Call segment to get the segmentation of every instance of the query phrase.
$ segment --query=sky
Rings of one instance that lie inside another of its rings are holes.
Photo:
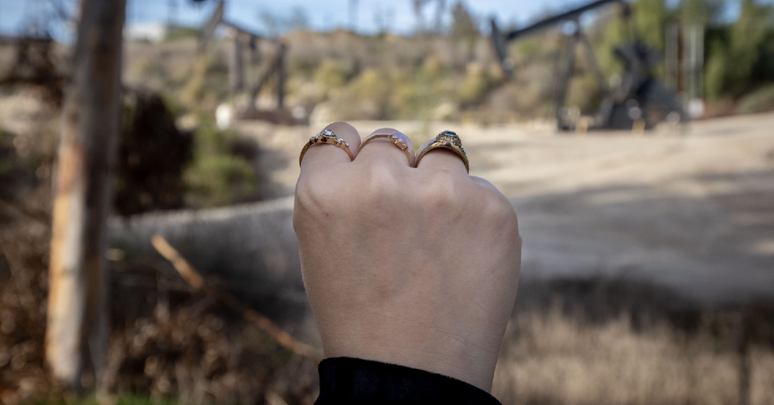
[[[354,21],[355,30],[364,34],[374,34],[383,27],[392,32],[406,34],[413,32],[417,23],[413,7],[413,0],[356,0],[356,18],[352,19],[350,5],[354,0],[290,0],[276,1],[254,0],[226,0],[226,19],[257,32],[266,32],[266,27],[262,22],[261,15],[272,15],[286,18],[298,9],[304,10],[310,28],[317,30],[329,30],[337,28],[349,28]],[[551,13],[564,11],[586,3],[590,0],[470,0],[464,2],[468,9],[483,21],[494,15],[503,26],[513,23],[522,25]],[[215,2],[210,0],[204,5],[197,6],[188,0],[127,0],[127,25],[168,21],[170,17],[170,4],[175,4],[172,20],[179,25],[199,26],[212,11]],[[0,0],[0,34],[17,33],[36,18],[40,21],[53,21],[55,13],[52,4],[61,4],[61,8],[71,13],[76,9],[77,0]],[[67,43],[72,39],[71,28],[62,23],[50,24],[54,38]],[[430,24],[434,19],[437,1],[427,1],[424,11],[424,20]],[[733,0],[727,12],[728,18],[733,19],[740,0]],[[451,20],[448,10],[458,0],[446,0],[445,24]],[[668,0],[671,4],[677,0]]]

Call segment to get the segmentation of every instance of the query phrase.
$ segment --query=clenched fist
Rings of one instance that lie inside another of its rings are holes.
[[[344,145],[312,145],[305,153],[296,190],[293,224],[299,240],[301,263],[305,287],[320,330],[325,357],[352,357],[401,365],[447,375],[489,391],[502,337],[514,304],[519,277],[521,246],[516,213],[507,199],[488,181],[468,175],[462,156],[443,148],[431,149],[414,168],[414,150],[406,137],[404,151],[399,143],[383,138],[370,141],[358,152],[361,140],[357,131],[347,123],[338,122],[326,128],[347,142],[355,160],[346,153]],[[394,129],[380,129],[377,134],[400,134]]]

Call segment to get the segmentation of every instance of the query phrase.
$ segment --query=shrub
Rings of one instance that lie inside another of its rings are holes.
[[[169,210],[182,208],[184,204],[184,186],[182,173],[191,158],[192,142],[190,134],[183,133],[176,126],[174,108],[170,108],[168,101],[173,99],[153,93],[140,93],[127,98],[124,105],[114,188],[115,193],[114,208],[118,214],[126,216],[157,210]]]
[[[182,88],[180,99],[187,107],[201,107],[214,109],[219,100],[225,100],[230,94],[228,71],[228,67],[224,58],[206,56],[199,56],[194,62],[190,76]]]
[[[201,207],[211,207],[258,200],[258,174],[246,158],[232,152],[233,147],[236,143],[234,132],[218,130],[211,122],[201,126],[194,135],[194,159],[185,171],[184,176],[187,188],[186,202],[188,206]]]
[[[347,72],[341,64],[335,60],[331,59],[325,59],[316,71],[314,77],[315,84],[319,87],[320,95],[323,99],[330,97],[332,91],[341,87],[347,82]]]
[[[739,100],[738,111],[742,113],[756,113],[774,110],[774,84],[769,84],[758,89],[744,96]]]
[[[490,77],[489,72],[483,64],[477,62],[473,62],[467,65],[465,78],[459,88],[459,100],[464,105],[469,105],[480,104],[488,93],[494,86],[494,80]]]

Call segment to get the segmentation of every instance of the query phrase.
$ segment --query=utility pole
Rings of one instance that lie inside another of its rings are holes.
[[[177,0],[168,0],[168,8],[167,29],[170,30],[175,26],[177,18]]]
[[[233,27],[229,29],[229,38],[232,44],[230,57],[231,57],[229,65],[229,74],[232,90],[235,94],[236,93],[244,89],[244,74],[243,51],[244,45],[241,31]]]
[[[422,7],[424,3],[422,0],[413,0],[413,7],[416,19],[416,23],[415,32],[419,33],[424,31],[424,22],[422,12]]]
[[[443,21],[443,17],[445,10],[445,0],[438,0],[437,3],[438,3],[436,11],[435,24],[435,30],[437,34],[441,34],[442,30]]]
[[[69,79],[66,85],[56,175],[56,193],[54,201],[50,269],[50,284],[46,341],[46,358],[52,370],[53,377],[78,393],[82,393],[93,385],[99,389],[104,368],[108,334],[106,291],[109,279],[104,260],[106,228],[105,223],[110,211],[113,172],[117,144],[120,113],[120,81],[123,27],[125,22],[126,0],[83,0]]]
[[[357,14],[358,0],[349,0],[349,7],[350,31],[354,33],[356,32],[357,28]]]

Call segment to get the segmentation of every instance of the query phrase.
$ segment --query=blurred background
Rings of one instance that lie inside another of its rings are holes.
[[[496,369],[493,394],[505,404],[774,404],[774,2],[767,0],[554,0],[541,2],[429,0],[374,1],[364,0],[265,2],[258,0],[104,0],[101,19],[82,13],[80,0],[0,0],[0,404],[55,403],[168,404],[312,404],[317,395],[320,342],[301,282],[296,241],[291,222],[299,150],[308,139],[331,121],[348,120],[364,135],[383,126],[405,131],[417,146],[446,128],[461,134],[473,174],[490,180],[509,198],[519,214],[524,241],[521,286]],[[79,172],[87,191],[67,187],[72,167],[103,167]],[[108,89],[117,102],[88,103],[88,96]],[[72,301],[86,315],[73,318],[61,315]],[[62,257],[84,251],[84,258],[62,266]],[[96,80],[116,65],[116,82]],[[106,211],[89,204],[104,197]],[[68,335],[80,343],[68,347]]]

